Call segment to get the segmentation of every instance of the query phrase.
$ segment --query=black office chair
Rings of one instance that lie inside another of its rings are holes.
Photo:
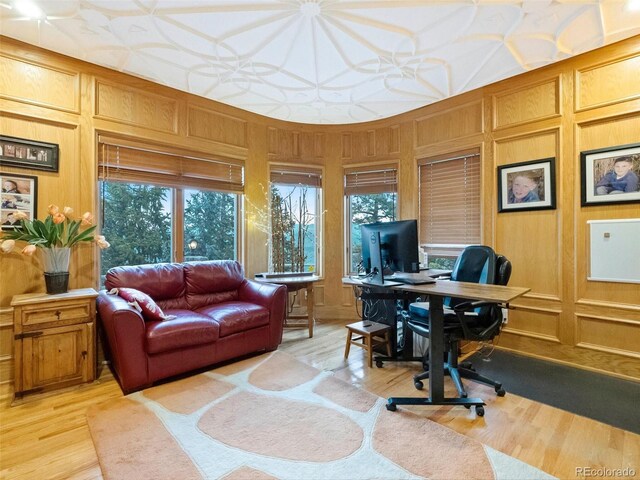
[[[444,340],[445,353],[444,366],[445,374],[450,375],[461,397],[466,398],[467,394],[461,381],[461,377],[468,378],[494,387],[498,396],[505,396],[505,391],[500,383],[477,373],[469,362],[458,363],[460,340],[488,341],[494,338],[500,331],[503,322],[502,305],[486,301],[471,302],[463,299],[444,298],[445,309]],[[457,281],[506,285],[511,275],[511,264],[505,256],[498,255],[488,246],[471,246],[466,248],[458,258],[453,268],[451,279]],[[419,335],[429,338],[429,318],[428,303],[414,303],[409,306],[410,317],[407,321],[408,328]],[[429,377],[428,361],[426,357],[423,361],[425,371],[414,377],[414,385],[419,390],[423,388],[423,380]]]

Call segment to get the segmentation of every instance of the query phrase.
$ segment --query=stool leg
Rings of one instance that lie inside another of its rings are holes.
[[[348,328],[347,339],[345,350],[344,358],[347,359],[349,355],[352,338],[352,331],[349,329]]]
[[[373,365],[372,360],[373,349],[372,348],[372,338],[370,334],[364,336],[363,339],[366,345],[365,348],[367,352],[368,358],[368,363],[370,369]]]

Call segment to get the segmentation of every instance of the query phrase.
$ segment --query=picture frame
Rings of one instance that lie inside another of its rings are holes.
[[[0,165],[54,172],[58,172],[59,154],[59,146],[55,144],[0,135]]]
[[[585,206],[636,203],[640,203],[640,143],[608,147],[580,152],[581,176],[581,206]]]
[[[556,209],[555,157],[541,159],[499,166],[497,170],[498,182],[498,212],[502,213],[506,212]]]
[[[2,172],[0,172],[0,226],[2,230],[10,230],[16,228],[21,223],[17,220],[13,220],[13,216],[17,211],[21,211],[27,214],[29,220],[35,219],[37,214],[37,187],[38,177]]]

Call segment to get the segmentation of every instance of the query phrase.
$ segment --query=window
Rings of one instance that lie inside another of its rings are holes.
[[[270,176],[271,242],[270,257],[271,270],[277,272],[303,272],[314,271],[320,275],[320,260],[321,216],[322,170],[318,169],[283,165],[272,165]]]
[[[420,243],[429,256],[429,268],[451,269],[456,258],[467,245],[478,244],[481,240],[480,217],[480,157],[478,151],[452,155],[447,158],[427,159],[419,162],[419,177]]]
[[[185,261],[237,259],[237,203],[237,195],[230,193],[184,189],[184,243],[183,252]]]
[[[171,149],[139,144],[135,141],[101,135],[99,139],[99,173],[102,204],[102,230],[111,243],[111,248],[101,251],[101,275],[114,266],[189,260],[237,259],[240,238],[238,213],[243,185],[243,168],[241,164],[227,162],[217,159],[201,158]]]
[[[108,269],[115,266],[167,262],[171,261],[172,229],[171,189],[141,184],[104,181],[101,185],[102,201],[102,234],[110,241],[111,247],[102,251],[101,275],[105,275]]]
[[[345,188],[346,205],[347,259],[346,264],[349,273],[357,272],[362,259],[362,253],[360,225],[368,223],[394,221],[397,216],[397,167],[393,165],[382,165],[373,167],[350,168],[345,170],[344,184]]]

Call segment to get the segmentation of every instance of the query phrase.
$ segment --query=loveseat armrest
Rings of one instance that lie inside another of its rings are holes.
[[[97,311],[100,324],[104,330],[111,355],[112,364],[124,392],[129,393],[149,384],[148,375],[146,345],[146,328],[144,319],[138,311],[132,307],[123,299],[117,295],[111,295],[102,290],[97,297]]]
[[[258,282],[253,280],[245,279],[238,289],[238,299],[245,302],[252,303],[263,306],[269,310],[270,318],[269,322],[270,326],[270,336],[269,349],[274,350],[281,343],[286,312],[287,304],[287,286],[274,284]]]

